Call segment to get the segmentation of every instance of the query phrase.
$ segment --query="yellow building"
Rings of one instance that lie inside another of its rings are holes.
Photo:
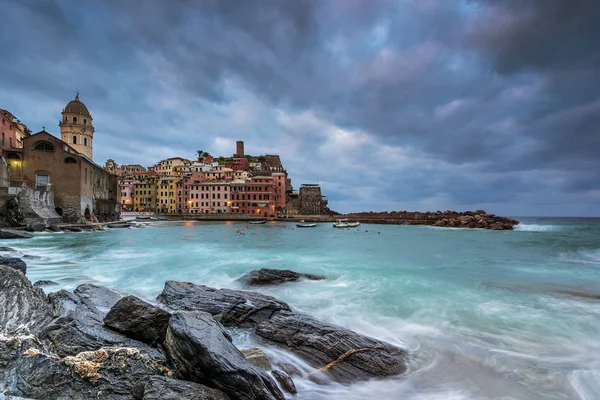
[[[157,183],[156,197],[157,209],[158,212],[169,213],[174,213],[176,208],[176,182],[179,180],[176,178],[161,178]]]
[[[182,167],[190,165],[191,163],[190,161],[179,157],[175,157],[160,161],[159,166],[160,164],[160,176],[173,176],[175,172],[176,167]]]
[[[78,93],[74,100],[70,101],[64,109],[62,113],[62,119],[59,123],[61,134],[61,139],[89,159],[92,160],[93,146],[93,137],[95,129],[92,124],[92,118],[87,108],[79,99]]]
[[[135,175],[136,182],[134,183],[133,192],[133,196],[134,211],[147,212],[156,210],[156,203],[157,195],[156,197],[157,185],[157,177],[155,173],[142,172]]]

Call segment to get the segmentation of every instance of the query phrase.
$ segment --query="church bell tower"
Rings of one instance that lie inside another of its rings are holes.
[[[82,154],[91,160],[93,152],[93,140],[94,128],[92,124],[92,118],[87,108],[79,99],[79,93],[77,93],[75,99],[69,102],[63,110],[62,114],[62,118],[59,124],[61,135],[61,139]]]

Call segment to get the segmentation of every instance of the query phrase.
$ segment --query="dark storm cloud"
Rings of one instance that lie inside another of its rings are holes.
[[[329,183],[330,200],[350,205],[352,196],[363,199],[351,207],[380,208],[383,195],[389,204],[431,205],[440,198],[440,208],[494,204],[502,209],[511,199],[522,199],[524,213],[536,212],[536,201],[547,203],[548,193],[554,200],[553,213],[574,193],[589,194],[600,189],[600,135],[598,131],[600,110],[600,3],[594,0],[404,1],[148,1],[0,1],[7,17],[0,27],[0,44],[11,61],[0,63],[0,106],[18,111],[25,121],[35,104],[63,104],[79,89],[107,142],[97,141],[96,155],[149,164],[160,158],[215,145],[214,138],[219,136],[222,144],[237,138],[281,152],[292,175],[309,181],[321,180]],[[401,170],[396,167],[398,155],[384,146],[412,151]],[[291,148],[313,158],[309,166]],[[353,133],[334,140],[336,128]],[[595,213],[587,196],[581,210]],[[336,155],[335,146],[357,142]],[[283,124],[281,114],[292,121]]]

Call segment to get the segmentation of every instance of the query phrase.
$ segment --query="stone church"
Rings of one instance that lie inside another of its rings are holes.
[[[118,186],[118,177],[92,161],[94,128],[92,124],[92,117],[86,106],[79,99],[78,95],[64,107],[59,125],[62,140],[50,134],[45,129],[23,139],[22,178],[28,185],[37,189],[47,187],[53,187],[56,211],[66,223],[98,222],[118,219],[120,212],[120,192]]]

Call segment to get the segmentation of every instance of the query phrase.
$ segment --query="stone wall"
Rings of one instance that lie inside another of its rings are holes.
[[[304,185],[300,187],[299,196],[299,214],[317,214],[326,212],[327,202],[323,197],[319,186],[306,186]]]
[[[41,187],[34,189],[26,186],[18,187],[9,187],[9,193],[17,200],[20,209],[23,214],[24,218],[26,224],[35,223],[43,223],[47,225],[62,223],[62,217],[55,212],[54,195],[54,190],[52,185]]]

